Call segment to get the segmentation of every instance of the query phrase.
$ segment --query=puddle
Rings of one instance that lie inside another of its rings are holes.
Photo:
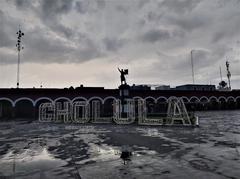
[[[240,175],[239,156],[239,122],[240,124],[239,111],[209,112],[199,113],[201,124],[200,128],[195,129],[183,128],[171,128],[140,126],[131,125],[127,126],[101,125],[72,125],[67,126],[63,124],[23,123],[19,124],[5,123],[0,126],[1,135],[0,140],[0,178],[35,179],[56,178],[61,179],[76,178],[80,176],[85,179],[105,178],[187,178],[190,176],[193,178],[212,178],[216,179],[225,178],[233,178]],[[121,156],[123,146],[129,146],[132,150],[131,160],[124,165]]]
[[[14,151],[9,152],[1,158],[0,167],[0,173],[4,174],[5,177],[9,176],[22,177],[29,175],[30,175],[41,172],[45,172],[66,164],[67,163],[59,159],[54,158],[48,151],[47,148],[43,148],[36,150],[26,149],[21,151],[21,153],[14,153]]]

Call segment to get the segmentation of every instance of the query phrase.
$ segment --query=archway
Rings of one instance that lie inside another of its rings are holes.
[[[105,100],[104,98],[103,109],[103,117],[107,117],[112,118],[114,116],[113,107],[114,103],[116,100],[116,98],[106,98]]]
[[[189,110],[191,110],[191,106],[190,99],[188,97],[184,96],[181,97],[187,110],[191,111]]]
[[[40,106],[44,104],[45,103],[52,103],[53,106],[53,100],[47,97],[41,97],[35,100],[35,119],[41,120],[40,119],[40,114],[39,111],[40,113],[39,109],[40,111]]]
[[[163,97],[158,97],[160,98],[157,98],[156,103],[156,107],[155,114],[156,112],[159,117],[163,117],[166,116],[168,107],[168,102],[167,98]]]
[[[55,119],[53,119],[57,122],[64,122],[66,123],[71,122],[72,118],[71,111],[72,113],[71,108],[71,100],[69,98],[63,97],[59,97],[54,100],[55,110]]]
[[[0,99],[0,119],[5,120],[9,119],[13,117],[14,117],[13,114],[13,110],[14,110],[12,101],[5,99]]]
[[[218,99],[221,111],[222,110],[227,109],[227,101],[225,97],[219,97]]]
[[[134,118],[138,119],[140,115],[141,116],[142,115],[143,111],[142,112],[143,108],[143,106],[142,108],[144,101],[144,99],[142,97],[138,96],[134,97],[133,97],[135,109],[135,115],[136,117]],[[134,121],[136,122],[139,120]],[[139,114],[140,112],[141,114]]]
[[[27,99],[19,99],[21,100],[17,100],[15,103],[14,112],[15,110],[15,118],[26,119],[31,119],[33,120],[35,116],[35,108],[33,102]]]
[[[198,109],[203,110],[208,110],[209,104],[209,99],[206,97],[204,96],[200,98],[200,107],[199,105],[200,108]]]
[[[209,98],[209,109],[212,110],[216,110],[220,109],[220,104],[217,98],[213,96]]]
[[[84,97],[80,96],[79,97],[75,97],[72,101],[72,106],[73,104],[72,109],[72,121],[78,123],[86,123],[90,120],[89,115],[90,117],[89,101]]]
[[[239,109],[240,109],[240,97],[237,97],[236,100],[236,108]]]
[[[146,110],[146,117],[149,118],[156,117],[157,115],[157,106],[155,102],[155,100],[156,99],[152,98],[148,97],[150,98],[145,98]]]
[[[102,117],[104,113],[103,110],[104,110],[103,107],[102,98],[97,97],[93,97],[88,100],[89,106],[90,107],[89,110],[89,116],[91,121],[94,122],[99,122],[100,118]]]
[[[228,99],[227,97],[227,103],[226,101],[227,105],[226,103],[227,109],[232,109],[230,110],[236,109],[237,106],[236,105],[235,99],[233,97],[229,97]]]
[[[189,101],[189,106],[188,110],[190,111],[194,111],[199,110],[199,106],[200,102],[199,98],[195,96],[194,96],[190,98]]]

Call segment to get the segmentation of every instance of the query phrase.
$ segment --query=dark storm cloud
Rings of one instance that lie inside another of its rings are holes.
[[[58,14],[65,14],[71,11],[73,6],[73,0],[44,0],[40,1],[42,3],[41,6],[43,14],[41,14],[47,18],[51,18],[51,16],[56,16]]]
[[[183,29],[188,31],[192,31],[192,30],[200,28],[207,24],[208,20],[203,17],[201,17],[197,16],[193,18],[190,16],[187,17],[183,19],[177,18],[179,19],[172,19],[174,24],[178,25],[179,26]]]
[[[1,51],[0,49],[0,55],[1,53],[0,58],[0,64],[3,65],[16,64],[17,62],[17,54],[10,50],[5,50]]]
[[[1,9],[0,12],[0,25],[1,23],[0,32],[0,47],[9,47],[13,49],[15,47],[16,41],[16,27],[18,27],[17,22],[15,19],[13,19],[5,14],[4,13]]]
[[[212,40],[213,43],[217,43],[219,41],[223,38],[224,38],[225,34],[225,32],[221,31],[223,32],[216,32],[213,37]]]
[[[187,81],[187,83],[191,82],[191,66],[190,53],[187,53],[179,55],[174,55],[176,54],[169,55],[165,54],[162,52],[158,52],[158,58],[159,60],[154,61],[150,64],[143,67],[148,70],[142,70],[142,73],[140,74],[140,78],[146,78],[146,76],[152,76],[153,81],[155,81],[155,83],[165,83],[170,84],[168,83],[174,82],[175,86],[177,84],[181,84],[181,80],[186,81]],[[208,78],[207,73],[210,73],[214,72],[209,70],[209,65],[211,65],[217,68],[213,71],[218,70],[219,67],[215,64],[219,61],[215,61],[216,56],[215,58],[214,54],[204,50],[198,50],[200,51],[194,53],[194,69],[196,77],[195,78],[197,79],[197,76],[204,76],[204,78]],[[198,82],[199,84],[199,80],[196,80]],[[171,75],[174,74],[176,75]]]
[[[60,34],[60,35],[64,35],[66,38],[70,38],[75,34],[74,29],[67,27],[62,24],[58,22],[54,23],[56,24],[47,23],[48,27],[49,27],[54,31]]]
[[[200,3],[201,3],[202,0],[177,0],[179,1],[173,0],[164,0],[163,2],[159,3],[159,7],[165,7],[170,11],[174,13],[186,13],[191,11]]]
[[[105,0],[98,0],[96,1],[97,3],[98,8],[102,9],[105,8],[106,4]]]
[[[159,76],[165,76],[163,80],[176,82],[176,76],[181,75],[182,82],[191,76],[190,53],[191,49],[198,50],[193,53],[197,72],[215,71],[219,64],[224,64],[227,55],[235,58],[230,49],[240,38],[239,34],[240,24],[240,5],[237,0],[215,0],[211,1],[205,0],[128,0],[121,1],[103,0],[18,0],[10,1],[8,0],[0,2],[1,7],[0,14],[0,54],[1,64],[10,64],[15,63],[16,37],[16,32],[20,22],[25,33],[23,40],[25,48],[22,53],[23,59],[23,63],[31,62],[49,64],[54,63],[80,63],[97,60],[105,59],[113,65],[127,64],[132,65],[138,65],[135,70],[141,74],[139,80],[148,78],[158,80]],[[116,56],[120,59],[127,59],[125,60],[113,60]],[[235,66],[232,73],[237,75]],[[232,63],[240,65],[234,59]],[[210,78],[216,78],[214,74]],[[156,51],[162,52],[157,55]]]
[[[15,0],[15,4],[17,8],[22,9],[23,9],[27,8],[31,6],[31,1],[29,0]]]
[[[103,39],[103,43],[104,43],[107,50],[110,51],[116,51],[124,45],[126,45],[126,40],[113,38],[105,38]]]
[[[116,8],[116,10],[121,12],[124,13],[128,13],[128,12],[130,9],[130,7],[125,5],[117,5]]]
[[[168,25],[172,25],[176,28],[184,30],[186,32],[190,32],[199,29],[205,29],[209,28],[215,23],[212,17],[207,16],[209,15],[202,14],[204,15],[199,15],[199,13],[185,14],[181,15],[173,14],[173,13],[168,15],[167,16],[165,12],[164,20],[167,21]]]
[[[151,12],[148,12],[147,16],[147,20],[150,21],[159,21],[163,15],[162,13],[150,11]]]
[[[75,32],[72,28],[65,26],[61,18],[65,14],[69,14],[73,7],[73,1],[58,0],[48,1],[39,1],[39,6],[32,6],[31,2],[27,0],[23,2],[15,2],[16,7],[21,11],[25,11],[23,8],[31,12],[41,21],[44,26],[41,27],[36,25],[33,29],[24,29],[25,35],[23,39],[23,44],[26,48],[22,51],[22,55],[24,55],[24,59],[22,63],[32,62],[43,63],[81,63],[90,60],[94,58],[100,57],[104,54],[100,49],[95,40],[90,37],[85,33],[80,33],[75,30]],[[10,18],[8,19],[1,10],[0,12],[0,22],[5,25],[0,30],[0,47],[8,47],[15,50],[15,45],[16,37],[13,35],[17,32],[11,32],[17,29],[13,27],[14,23],[18,24]],[[1,63],[8,64],[15,63],[12,53],[2,53]],[[31,10],[26,8],[31,6]]]
[[[76,53],[75,51],[75,54],[76,58],[72,60],[76,63],[83,62],[83,61],[87,61],[91,60],[95,58],[99,58],[105,55],[100,51],[98,46],[97,46],[93,43],[91,43],[89,44],[83,48],[79,49],[80,50]]]
[[[72,29],[63,25],[61,22],[61,16],[68,13],[72,11],[73,5],[74,0],[42,0],[38,1],[30,0],[15,0],[15,4],[18,9],[24,12],[25,11],[31,11],[35,16],[41,20],[43,24],[44,24],[50,28],[57,33],[60,33],[60,35],[63,35],[67,37],[67,38],[71,37],[74,33]],[[39,2],[39,6],[33,6],[33,3],[37,3],[35,2]]]
[[[73,0],[38,0],[40,1],[34,0],[16,0],[14,1],[17,8],[20,8],[20,10],[27,10],[22,8],[28,8],[30,7],[34,9],[27,9],[30,11],[32,10],[34,14],[35,13],[39,13],[42,17],[48,18],[52,18],[62,14],[66,14],[70,12],[72,10],[73,6]],[[35,3],[38,2],[39,4],[39,6],[33,6],[33,3]]]
[[[196,72],[199,69],[205,68],[210,66],[208,65],[213,65],[219,61],[217,60],[215,60],[215,54],[214,54],[211,52],[204,50],[198,49],[200,50],[194,50],[192,54],[193,61],[194,63],[195,68],[196,66]],[[190,64],[189,61],[190,63],[190,54],[188,59],[187,57],[187,63]]]
[[[177,76],[179,77],[178,80],[184,80],[185,77],[191,74],[190,67],[191,67],[189,61],[187,61],[188,57],[187,54],[181,55],[171,55],[165,54],[162,52],[158,52],[158,55],[155,57],[159,60],[155,60],[151,63],[137,66],[140,69],[138,70],[142,72],[137,75],[141,79],[148,79],[151,75],[151,83],[158,84],[168,84],[172,81],[173,81],[177,80],[176,76],[171,74],[178,74]]]
[[[98,58],[104,56],[104,51],[103,53],[100,47],[96,42],[95,39],[92,38],[85,34],[80,34],[79,43],[83,45],[78,46],[74,53],[76,57],[74,61],[77,63],[79,62],[86,61],[96,58]]]
[[[25,58],[24,62],[28,61],[31,62],[36,62],[38,61],[42,63],[60,63],[67,62],[67,58],[69,54],[72,50],[69,46],[65,45],[61,40],[53,38],[50,36],[45,35],[47,34],[43,34],[42,35],[40,31],[38,36],[34,35],[36,33],[34,32],[28,32],[28,39],[25,40],[26,47],[23,53],[24,53]]]
[[[149,31],[148,31],[141,36],[142,41],[144,42],[148,42],[152,43],[162,40],[166,40],[170,38],[170,33],[166,30],[160,30],[162,29],[158,30],[153,29]]]
[[[35,35],[36,31],[28,32],[28,39],[25,40],[26,45],[25,54],[25,61],[23,62],[29,62],[52,63],[81,63],[92,59],[97,57],[101,57],[102,53],[96,45],[93,40],[89,39],[89,38],[82,34],[81,35],[80,43],[82,43],[85,45],[81,45],[77,46],[77,47],[69,42],[61,40],[62,39],[55,38],[50,35],[46,33],[44,33],[44,30],[40,29],[38,31],[38,36]]]
[[[1,28],[0,30],[0,34],[2,34],[0,37],[0,47],[9,47],[14,43],[14,39],[9,37],[9,36],[5,30],[5,28]]]
[[[75,5],[75,7],[77,11],[78,12],[82,14],[84,14],[88,11],[89,5],[89,1],[83,1],[85,0],[81,1],[77,1]]]
[[[217,65],[221,60],[222,56],[225,56],[225,51],[224,47],[220,47],[222,48],[213,49],[213,51],[211,51],[200,49],[194,49],[192,54],[192,58],[194,66],[194,70],[195,72],[200,74],[200,72],[204,70],[209,71],[210,74],[212,72],[210,71],[215,71],[219,69],[219,66]],[[188,71],[191,70],[191,57],[190,53],[186,53],[188,54],[184,54],[184,55],[175,57],[177,62],[172,65],[172,70]],[[210,66],[212,70],[208,70]],[[202,76],[207,75],[205,74],[201,74]],[[182,60],[177,60],[177,58],[181,59]],[[221,54],[220,52],[221,50]]]
[[[43,23],[54,31],[69,38],[74,34],[74,30],[68,27],[61,23],[61,16],[68,13],[72,10],[73,6],[73,0],[44,0],[39,2],[41,2],[41,7],[39,13],[41,19]]]
[[[138,3],[138,8],[142,8],[143,7],[148,3],[149,3],[150,0],[139,0]]]
[[[1,27],[0,30],[0,47],[10,47],[14,41],[14,38],[8,34],[8,27],[4,26],[5,27]],[[0,24],[3,24],[2,20],[3,21],[1,13],[1,10],[0,12]]]
[[[105,0],[97,0],[93,1],[81,0],[77,0],[75,3],[74,7],[77,12],[81,14],[83,14],[95,12],[100,10],[100,11],[104,9],[106,7],[106,3]]]
[[[236,12],[238,13],[234,13],[234,17],[232,13],[230,17],[230,15],[226,15],[225,19],[223,20],[224,22],[221,22],[221,27],[217,29],[212,38],[212,43],[221,43],[223,41],[228,42],[229,40],[233,40],[237,42],[236,36],[238,39],[238,31],[235,30],[240,28],[240,19],[238,17],[240,16],[240,12]],[[227,21],[228,21],[228,26],[225,25],[225,23],[223,23]],[[230,27],[232,28],[229,28]]]

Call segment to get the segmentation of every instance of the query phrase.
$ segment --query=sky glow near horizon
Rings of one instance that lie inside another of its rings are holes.
[[[40,87],[41,83],[43,87],[58,88],[83,85],[88,86],[103,86],[107,88],[116,88],[120,82],[118,67],[130,69],[126,80],[130,84],[163,84],[173,86],[192,83],[190,56],[190,51],[194,50],[193,55],[195,78],[195,84],[213,84],[217,85],[220,81],[219,68],[221,66],[224,81],[227,81],[225,63],[227,58],[230,63],[232,88],[240,88],[240,0],[120,0],[2,0],[0,4],[0,78],[1,82],[0,87],[16,87],[17,59],[16,40],[19,23],[25,35],[22,40],[24,49],[21,53],[20,80],[20,87]]]

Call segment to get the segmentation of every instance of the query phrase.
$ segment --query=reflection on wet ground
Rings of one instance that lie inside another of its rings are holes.
[[[218,179],[226,178],[235,179],[240,178],[240,111],[219,111],[217,112],[199,112],[200,124],[200,128],[154,127],[131,125],[123,126],[111,124],[107,125],[92,125],[94,124],[81,125],[40,123],[36,122],[28,123],[23,121],[19,122],[0,122],[0,178],[16,178],[27,179],[38,178],[42,179],[49,178],[58,178],[62,179],[69,178],[116,178],[210,178]],[[124,165],[121,158],[123,146],[131,149],[131,160]]]

